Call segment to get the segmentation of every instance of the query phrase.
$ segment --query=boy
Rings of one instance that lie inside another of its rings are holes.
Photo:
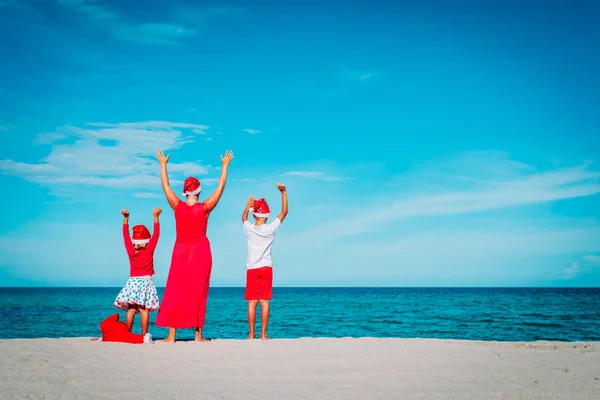
[[[273,274],[272,270],[271,249],[276,233],[288,212],[287,192],[285,185],[279,183],[275,185],[282,193],[282,211],[273,223],[267,224],[270,211],[267,203],[264,199],[254,200],[253,195],[249,198],[242,216],[242,220],[248,243],[247,273],[245,299],[248,303],[249,339],[255,339],[255,329],[256,309],[259,301],[261,305],[261,317],[262,323],[261,340],[268,340],[267,331],[269,312],[269,301],[272,297],[272,284]],[[256,221],[254,225],[248,221],[248,214],[251,210]]]

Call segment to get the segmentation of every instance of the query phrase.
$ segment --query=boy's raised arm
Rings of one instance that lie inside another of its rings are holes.
[[[280,191],[282,195],[282,210],[278,217],[281,223],[282,222],[283,222],[288,213],[288,207],[287,190],[285,185],[277,182],[276,186]]]
[[[242,222],[245,223],[248,219],[248,215],[250,208],[252,208],[254,201],[254,196],[251,195],[248,200],[246,206],[242,215]]]

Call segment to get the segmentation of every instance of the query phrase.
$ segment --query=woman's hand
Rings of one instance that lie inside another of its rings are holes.
[[[205,212],[207,217],[210,213],[217,205],[221,197],[225,187],[227,178],[228,168],[231,161],[234,157],[232,150],[227,150],[224,156],[220,156],[222,164],[221,174],[219,180],[217,187],[213,193],[204,201]]]
[[[234,157],[233,153],[231,150],[227,150],[225,154],[225,156],[220,156],[221,160],[223,166],[226,167],[230,164],[231,161]]]
[[[169,154],[165,156],[163,150],[157,150],[155,157],[159,161],[160,165],[160,173],[161,185],[162,187],[168,202],[172,209],[175,210],[180,200],[176,194],[173,191],[169,184],[169,181],[167,169],[167,164],[171,155]]]
[[[286,192],[286,188],[285,184],[279,183],[277,183],[276,186],[278,190],[283,193],[284,192]]]
[[[156,154],[155,156],[161,165],[166,165],[169,160],[170,156],[170,154],[169,154],[165,156],[163,150],[157,150]]]

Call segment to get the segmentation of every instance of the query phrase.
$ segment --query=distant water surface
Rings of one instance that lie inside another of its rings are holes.
[[[381,337],[519,341],[553,340],[560,341],[600,341],[600,288],[572,289],[510,288],[274,288],[269,333],[272,338],[323,337]],[[106,317],[119,311],[124,321],[125,314],[111,306],[120,288],[0,288],[0,338],[77,337],[99,336],[99,323]],[[248,332],[243,288],[211,288],[204,335],[216,339],[244,339]],[[166,330],[154,325],[156,312],[151,314],[150,332],[156,338],[166,337]],[[179,338],[192,338],[193,330],[180,330]],[[140,332],[138,315],[133,330]],[[161,300],[164,289],[158,288]]]

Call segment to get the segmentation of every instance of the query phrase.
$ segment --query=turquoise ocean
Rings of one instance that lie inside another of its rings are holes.
[[[552,340],[557,341],[600,341],[600,288],[387,288],[274,288],[269,333],[272,338],[325,337],[380,337],[520,341]],[[94,337],[99,335],[99,323],[107,316],[119,312],[124,320],[124,313],[111,306],[120,288],[0,288],[0,338],[81,337]],[[216,288],[210,290],[204,334],[213,339],[244,339],[248,332],[243,288]],[[157,313],[152,313],[150,331],[155,338],[166,337],[166,329],[153,325]],[[178,337],[182,339],[193,338],[192,330],[181,330]],[[139,316],[135,320],[134,331],[140,332]],[[163,289],[159,287],[159,295],[162,299]]]

